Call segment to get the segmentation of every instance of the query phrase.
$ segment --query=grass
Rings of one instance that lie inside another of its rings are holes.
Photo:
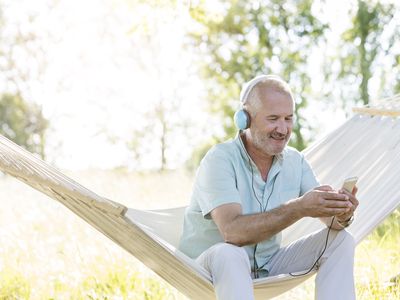
[[[389,282],[393,276],[400,273],[400,210],[396,210],[375,230],[364,240],[357,246],[355,256],[355,268],[354,272],[355,278],[357,299],[362,300],[396,300],[400,299],[400,283]],[[279,297],[280,300],[307,299],[313,299],[314,289],[314,283],[312,279]]]
[[[92,274],[82,278],[78,285],[72,286],[67,282],[61,278],[53,278],[49,280],[44,288],[39,290],[34,288],[34,280],[21,273],[17,274],[6,270],[1,274],[0,293],[0,299],[172,299],[170,300],[179,298],[178,292],[170,288],[167,284],[152,276],[144,276],[134,269],[130,269],[125,266],[113,265],[107,270],[100,271],[95,268],[91,269]],[[107,263],[100,259],[98,263]]]
[[[4,177],[0,179],[1,208],[0,213],[0,300],[13,299],[187,299],[145,267],[133,257],[55,201],[12,178]],[[102,195],[131,207],[143,209],[163,208],[184,205],[190,197],[192,178],[180,172],[157,174],[134,174],[123,172],[87,171],[70,175],[84,185]],[[358,246],[356,251],[355,272],[358,299],[400,299],[400,284],[390,283],[390,278],[400,272],[400,212],[396,211]],[[313,299],[314,284],[312,279],[283,295],[278,299]]]
[[[389,281],[395,275],[400,274],[400,210],[396,210],[393,214],[378,227],[366,240],[361,243],[357,249],[356,256],[356,270],[358,277],[357,291],[360,299],[400,299],[400,284]]]

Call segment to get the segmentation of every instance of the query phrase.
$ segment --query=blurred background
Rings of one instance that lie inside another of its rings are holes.
[[[351,107],[365,105],[400,92],[400,2],[393,0],[293,0],[287,1],[157,0],[0,0],[0,133],[19,144],[103,196],[139,209],[171,207],[188,203],[195,169],[210,146],[236,135],[232,117],[239,104],[238,98],[242,84],[258,74],[278,74],[290,83],[295,96],[297,122],[290,144],[301,150],[345,121],[352,114]],[[0,299],[181,299],[181,295],[121,250],[55,202],[6,176],[2,176],[0,184]],[[387,279],[400,272],[400,214],[397,210],[380,229],[358,247],[358,294],[361,299],[399,299],[399,287],[387,286]],[[312,281],[289,294],[287,299],[312,299]],[[387,258],[383,265],[377,258]]]

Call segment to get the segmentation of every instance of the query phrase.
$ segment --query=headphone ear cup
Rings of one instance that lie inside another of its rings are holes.
[[[236,127],[240,130],[244,130],[250,127],[250,116],[246,110],[242,109],[241,109],[237,111],[234,116],[234,120]]]

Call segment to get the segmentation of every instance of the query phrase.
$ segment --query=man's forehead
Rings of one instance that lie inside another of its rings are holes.
[[[294,102],[290,96],[284,93],[276,92],[270,92],[267,94],[265,94],[260,97],[261,107],[260,105],[259,112],[262,111],[264,115],[271,115],[269,116],[275,115],[286,116],[293,115],[294,111]]]
[[[275,96],[278,94],[284,95],[290,99],[292,99],[292,96],[290,92],[285,90],[284,88],[278,85],[275,85],[270,83],[264,82],[265,83],[260,83],[260,84],[256,86],[257,91],[259,96],[262,98],[270,96]]]
[[[265,91],[260,93],[259,96],[260,99],[262,104],[267,106],[271,105],[276,106],[283,106],[288,105],[293,106],[294,102],[291,96],[291,95],[281,91],[267,90]]]

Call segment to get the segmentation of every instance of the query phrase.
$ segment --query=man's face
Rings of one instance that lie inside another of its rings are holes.
[[[285,93],[261,87],[259,93],[261,101],[261,107],[257,112],[255,118],[252,119],[250,129],[253,144],[258,150],[263,152],[264,154],[272,156],[281,153],[289,141],[291,134],[293,125],[294,103],[290,96]]]

